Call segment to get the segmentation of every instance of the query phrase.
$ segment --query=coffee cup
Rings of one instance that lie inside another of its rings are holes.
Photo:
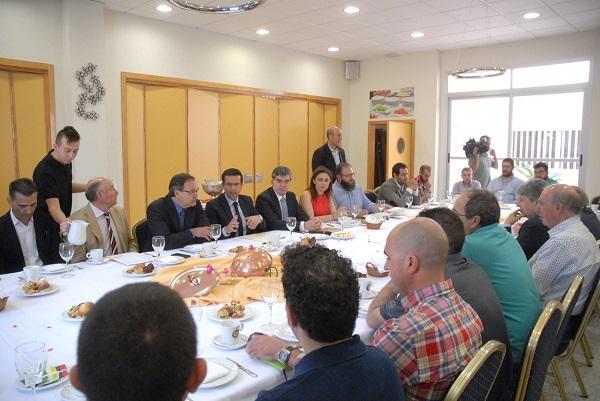
[[[88,262],[95,263],[102,263],[103,261],[103,249],[97,248],[99,249],[93,249],[89,251],[86,255],[86,257],[88,260]]]
[[[366,278],[360,278],[358,279],[359,285],[359,296],[362,297],[366,295],[370,289],[372,285],[372,281],[370,279]]]
[[[235,345],[240,335],[240,331],[244,329],[244,325],[238,321],[232,320],[222,321],[220,324],[221,339],[221,343],[228,345]]]
[[[40,276],[40,266],[33,265],[31,266],[27,266],[23,268],[24,276],[25,274],[25,279],[27,282],[32,281],[38,281]]]
[[[281,233],[278,231],[273,232],[269,233],[268,238],[269,241],[272,246],[277,247],[279,246],[281,238]]]
[[[202,245],[202,253],[207,256],[211,256],[215,254],[215,249],[212,243],[206,243]]]

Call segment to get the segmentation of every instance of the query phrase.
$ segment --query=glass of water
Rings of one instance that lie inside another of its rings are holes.
[[[64,278],[71,278],[75,276],[72,270],[72,264],[70,267],[69,262],[72,258],[74,254],[74,244],[67,242],[63,242],[59,244],[59,254],[65,262],[65,274],[61,276]]]
[[[377,200],[377,206],[379,211],[381,212],[385,209],[386,201],[384,200]]]
[[[222,231],[222,228],[220,224],[211,224],[210,227],[211,236],[215,239],[215,248],[217,248],[218,244],[218,239],[221,235]]]
[[[292,235],[293,230],[296,228],[297,221],[296,217],[290,217],[292,216],[286,218],[286,226],[287,228],[290,232],[290,242],[292,242],[293,236],[292,238],[293,233]]]
[[[165,237],[163,236],[153,236],[152,239],[152,246],[157,255],[154,255],[160,258],[160,253],[164,250],[165,244]]]
[[[37,382],[46,368],[47,360],[47,350],[44,342],[36,341],[19,344],[15,349],[15,366],[18,373],[25,385],[25,387],[31,387],[32,391],[32,398],[35,399],[35,388]]]
[[[274,333],[276,327],[273,323],[272,318],[273,314],[272,312],[273,304],[277,302],[279,294],[280,288],[280,280],[276,279],[267,279],[269,278],[261,280],[260,289],[261,296],[264,302],[268,305],[269,311],[269,319],[268,324],[261,326],[261,329],[269,333]]]
[[[414,196],[406,194],[405,199],[406,207],[409,209],[413,202],[413,197]]]

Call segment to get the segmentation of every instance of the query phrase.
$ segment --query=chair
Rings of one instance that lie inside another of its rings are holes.
[[[149,242],[149,232],[148,223],[146,217],[135,224],[132,229],[132,233],[133,237],[137,243],[139,252],[142,252],[151,250]]]
[[[573,356],[577,345],[581,344],[585,354],[585,347],[583,344],[583,337],[589,321],[594,309],[600,298],[600,287],[599,283],[600,275],[600,268],[595,275],[592,291],[587,299],[582,313],[582,317],[578,325],[577,329],[573,338],[564,351],[554,357],[551,363],[552,370],[557,378],[558,378],[556,371],[560,376],[559,363],[565,360],[568,360],[572,368],[581,391],[582,396],[587,398],[588,394],[580,373]]]
[[[486,400],[501,366],[506,350],[506,345],[496,340],[490,340],[482,347],[456,379],[446,395],[444,401],[484,401]]]
[[[583,277],[578,275],[574,278],[572,283],[562,300],[562,307],[563,311],[557,335],[557,348],[555,352],[555,356],[560,355],[565,349],[561,349],[560,345],[566,333],[571,320],[573,310],[577,302],[582,289]],[[561,399],[564,401],[568,400],[564,385],[564,382],[558,365],[553,358],[550,364],[550,367],[554,375]]]
[[[538,401],[542,395],[543,386],[547,370],[556,348],[557,342],[557,334],[562,313],[560,301],[550,301],[545,307],[533,329],[531,334],[522,360],[522,364],[519,381],[515,395],[515,401]]]

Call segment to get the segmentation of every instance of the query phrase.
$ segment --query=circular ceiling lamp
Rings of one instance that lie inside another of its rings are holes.
[[[184,10],[204,13],[225,14],[232,14],[241,13],[253,10],[255,8],[263,4],[267,0],[256,0],[246,1],[241,4],[227,5],[216,5],[214,6],[202,4],[199,2],[184,0],[168,0],[168,2],[175,6]]]
[[[452,73],[452,76],[459,79],[470,79],[485,78],[494,77],[502,75],[506,72],[506,69],[501,67],[473,67],[471,68],[466,68],[458,70]]]

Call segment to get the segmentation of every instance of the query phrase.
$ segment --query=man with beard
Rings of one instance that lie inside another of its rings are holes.
[[[336,182],[332,185],[334,203],[338,209],[342,207],[349,211],[353,210],[353,206],[357,206],[360,207],[359,215],[363,216],[369,213],[374,213],[378,211],[377,205],[370,201],[366,196],[362,188],[356,184],[354,178],[355,174],[352,167],[349,163],[343,162],[336,166]]]
[[[492,180],[487,189],[491,192],[497,195],[497,198],[500,202],[514,204],[516,201],[518,188],[523,184],[522,180],[513,175],[514,161],[510,158],[505,158],[502,162],[502,175]]]
[[[487,187],[490,182],[490,168],[498,169],[498,164],[495,150],[491,148],[491,138],[486,135],[482,135],[479,142],[480,146],[475,146],[472,153],[469,157],[469,167],[471,167],[474,175],[474,179],[480,182],[483,189],[487,188]],[[492,159],[489,159],[491,155]]]
[[[548,171],[548,167],[547,163],[543,162],[538,162],[533,166],[534,170],[534,177],[537,178],[541,179],[545,181],[549,184],[555,184],[559,182],[551,178],[550,177]]]
[[[431,166],[427,165],[421,165],[419,171],[419,175],[414,178],[416,182],[418,187],[418,192],[420,199],[420,203],[425,203],[428,201],[431,191],[431,184],[430,180],[431,174]]]
[[[416,180],[408,180],[408,167],[403,163],[396,163],[392,168],[392,177],[384,182],[379,189],[377,200],[384,200],[389,204],[393,206],[406,207],[406,196],[413,196],[413,205],[421,205],[421,200],[418,194],[418,188]]]

